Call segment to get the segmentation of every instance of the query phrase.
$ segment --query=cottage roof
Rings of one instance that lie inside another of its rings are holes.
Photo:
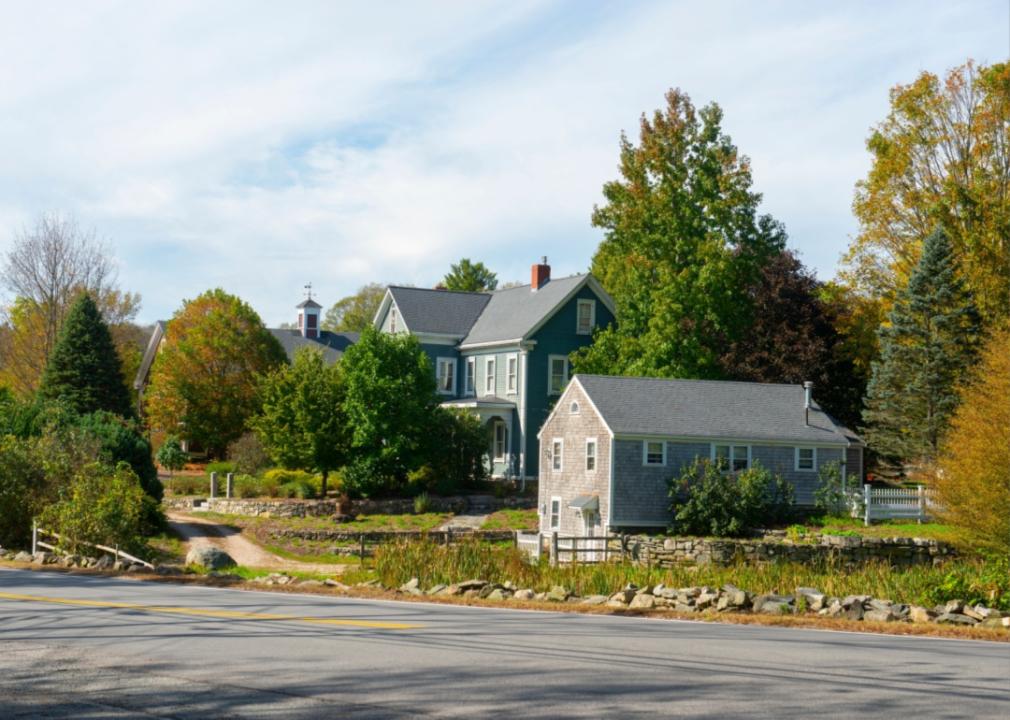
[[[462,338],[474,324],[491,297],[490,293],[463,292],[396,286],[389,286],[389,293],[392,297],[406,326],[412,333],[449,335]]]
[[[802,385],[721,381],[580,375],[575,377],[615,435],[714,438],[780,441],[803,443],[863,444],[858,436],[840,424],[813,402],[807,423],[804,410],[805,392]]]
[[[293,360],[295,353],[303,347],[312,347],[321,350],[325,361],[329,364],[335,363],[342,355],[344,351],[358,340],[360,334],[356,332],[344,332],[338,333],[327,331],[322,331],[317,338],[305,338],[298,329],[267,329],[280,343],[289,359]]]

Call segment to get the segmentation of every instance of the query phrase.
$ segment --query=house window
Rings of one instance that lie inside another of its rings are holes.
[[[568,381],[569,364],[568,357],[563,355],[551,355],[549,358],[549,375],[548,392],[552,395],[558,395],[563,391]]]
[[[488,358],[485,363],[485,395],[494,395],[496,390],[495,385],[495,358]]]
[[[595,312],[596,302],[593,300],[579,300],[577,304],[577,334],[586,335],[591,334],[595,324]]]
[[[555,531],[559,529],[560,523],[560,519],[561,497],[551,497],[549,525],[550,529]]]
[[[596,468],[597,444],[596,438],[587,438],[586,443],[585,468],[587,472],[593,472]]]
[[[465,388],[467,396],[471,396],[475,394],[475,382],[476,358],[472,357],[466,358],[466,371]]]
[[[745,470],[750,467],[750,447],[745,445],[739,445],[721,444],[712,446],[712,461],[722,468],[730,470],[734,472]]]
[[[643,465],[652,466],[664,466],[666,463],[666,443],[663,441],[643,441]]]
[[[552,455],[551,459],[553,471],[561,471],[563,467],[563,439],[554,438],[552,442]]]
[[[494,461],[502,463],[505,459],[507,448],[507,427],[503,421],[496,421],[494,428]]]
[[[456,362],[455,358],[445,358],[441,357],[437,359],[437,380],[439,393],[451,395],[455,393],[455,374]]]
[[[390,333],[397,333],[397,311],[394,305],[390,311],[390,316],[389,329]]]
[[[816,467],[816,448],[808,447],[799,447],[795,449],[795,471],[815,471]]]
[[[570,414],[574,415],[579,414],[580,410],[579,402],[572,402],[570,406]]]
[[[506,386],[508,394],[516,394],[517,390],[517,377],[518,359],[517,355],[510,355],[507,359],[507,381]]]

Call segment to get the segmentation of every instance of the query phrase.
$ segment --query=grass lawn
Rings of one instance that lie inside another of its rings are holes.
[[[166,531],[148,538],[147,543],[152,552],[151,562],[155,564],[181,564],[185,562],[186,550],[186,545],[180,538],[170,531]]]
[[[483,530],[535,530],[538,526],[538,513],[536,509],[504,509],[488,516],[481,528]]]
[[[864,537],[884,538],[899,537],[914,537],[941,541],[957,544],[961,543],[960,531],[955,527],[938,523],[918,523],[903,521],[884,521],[865,526],[862,520],[853,518],[826,517],[806,524],[807,532],[814,533],[857,535]]]

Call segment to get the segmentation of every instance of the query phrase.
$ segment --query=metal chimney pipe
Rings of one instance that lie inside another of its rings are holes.
[[[804,393],[805,424],[809,427],[809,414],[812,402],[812,390],[814,385],[812,381],[806,381],[803,383]]]

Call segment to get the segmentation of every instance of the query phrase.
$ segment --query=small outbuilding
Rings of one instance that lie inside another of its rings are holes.
[[[581,375],[574,376],[540,430],[539,514],[540,532],[584,537],[637,528],[666,527],[670,522],[668,482],[699,457],[720,461],[729,473],[746,469],[757,463],[793,484],[797,505],[812,506],[821,468],[830,461],[841,464],[844,477],[862,479],[864,442],[854,433],[837,422],[812,399],[812,383],[802,385]]]

